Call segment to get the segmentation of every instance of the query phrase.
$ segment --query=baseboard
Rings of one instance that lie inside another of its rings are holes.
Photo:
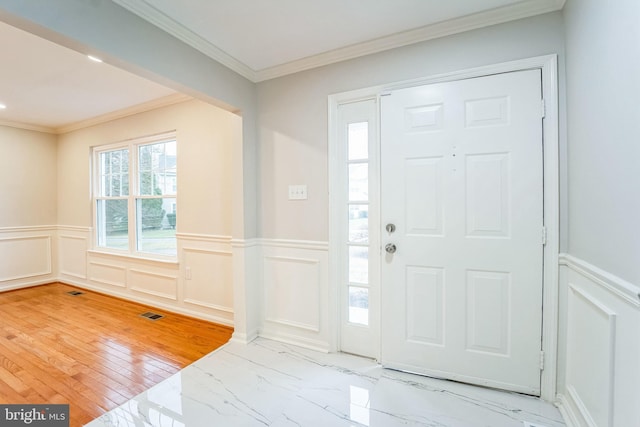
[[[259,336],[258,331],[253,331],[249,333],[239,333],[234,331],[230,340],[230,342],[234,342],[242,344],[248,344],[253,341]]]
[[[259,335],[260,337],[304,348],[324,353],[329,353],[329,346],[327,342],[319,340],[315,340],[298,336],[299,335],[292,335],[280,332],[261,331]]]
[[[22,289],[54,283],[60,280],[53,278],[47,278],[49,279],[44,279],[25,282],[21,282],[21,283],[4,286],[0,286],[0,292],[6,292],[14,290]]]
[[[64,278],[55,281],[105,295],[110,296],[164,310],[165,311],[178,314],[219,324],[226,326],[233,327],[233,322],[231,322],[227,319],[190,310],[182,307],[169,304],[165,304],[157,301],[134,295],[129,293],[109,292],[102,288],[93,286],[85,283]]]
[[[568,397],[563,394],[558,394],[556,402],[556,406],[558,409],[567,427],[586,427],[586,424],[581,424],[579,420],[581,418],[577,413],[577,407],[571,400],[570,402],[570,397]]]

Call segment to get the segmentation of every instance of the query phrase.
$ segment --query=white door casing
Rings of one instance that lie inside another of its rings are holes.
[[[332,330],[330,348],[334,351],[340,351],[340,308],[344,302],[340,297],[341,271],[344,265],[343,250],[345,240],[344,203],[341,196],[346,184],[346,178],[343,173],[344,163],[339,154],[343,148],[340,144],[339,106],[367,99],[376,98],[392,90],[428,84],[460,80],[522,70],[541,70],[545,117],[543,129],[544,139],[544,217],[547,234],[544,249],[544,281],[543,328],[542,341],[544,368],[541,375],[541,398],[551,402],[556,398],[558,303],[558,265],[560,234],[560,200],[561,176],[559,168],[560,156],[564,155],[560,143],[559,115],[558,56],[552,54],[471,68],[451,71],[440,74],[334,94],[328,97],[330,225],[329,246],[329,311],[329,319]],[[381,319],[372,322],[373,333],[379,335]],[[372,229],[372,238],[380,237],[382,227]],[[376,348],[374,357],[380,361],[380,344],[372,343]],[[371,160],[376,161],[380,154],[379,147],[372,154]],[[370,176],[379,177],[379,172],[370,166]]]
[[[542,316],[543,252],[543,168],[541,88],[541,70],[528,70],[463,80],[438,83],[393,91],[381,100],[381,196],[382,246],[393,244],[398,249],[392,254],[383,252],[381,267],[381,360],[384,366],[536,395],[540,395],[540,363]],[[390,234],[384,228],[387,223],[396,225]]]

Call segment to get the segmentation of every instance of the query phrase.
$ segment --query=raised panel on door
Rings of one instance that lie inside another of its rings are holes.
[[[405,163],[405,213],[406,233],[414,235],[442,235],[443,231],[443,163],[442,157],[434,157],[432,158],[417,158],[407,159]]]
[[[467,271],[466,292],[466,350],[509,356],[511,348],[510,342],[511,330],[511,300],[510,295],[511,291],[510,274],[503,272],[473,271]]]
[[[491,153],[489,154],[480,154],[468,155],[465,162],[466,182],[466,202],[465,206],[466,224],[466,237],[509,237],[510,215],[509,208],[511,204],[509,199],[510,195],[509,186],[509,153]]]
[[[394,223],[397,231],[383,234],[382,245],[395,244],[396,253],[385,253],[381,269],[382,361],[385,366],[533,394],[540,393],[539,359],[541,338],[542,298],[542,157],[541,78],[539,69],[397,90],[382,98],[381,171],[381,224]]]
[[[444,274],[442,268],[435,268],[411,266],[407,266],[406,275],[406,284],[407,306],[406,311],[407,333],[407,340],[424,344],[440,346],[444,345]]]

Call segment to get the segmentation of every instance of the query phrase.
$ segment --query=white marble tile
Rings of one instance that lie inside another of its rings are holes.
[[[383,369],[370,360],[342,354],[325,354],[259,338],[248,345],[230,343],[196,362],[170,378],[90,423],[88,427],[144,427],[281,426],[361,426],[500,427],[523,427],[523,420],[545,427],[564,427],[560,413],[550,404],[531,397],[429,378]]]

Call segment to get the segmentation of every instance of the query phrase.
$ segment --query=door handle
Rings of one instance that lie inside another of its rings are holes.
[[[389,243],[385,245],[385,251],[390,254],[391,254],[395,253],[397,249],[396,245],[392,243]]]

